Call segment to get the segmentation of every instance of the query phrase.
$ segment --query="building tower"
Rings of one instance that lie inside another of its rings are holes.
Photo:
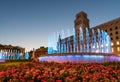
[[[85,12],[81,11],[80,13],[76,14],[76,18],[74,22],[74,26],[76,34],[76,37],[77,41],[76,39],[77,43],[77,49],[75,49],[79,51],[80,49],[80,43],[79,39],[80,33],[80,26],[82,29],[84,38],[86,35],[86,29],[87,27],[89,31],[90,27],[89,29],[89,19],[87,18],[87,14]],[[84,41],[85,43],[85,40]],[[83,44],[83,46],[84,46],[84,45]]]

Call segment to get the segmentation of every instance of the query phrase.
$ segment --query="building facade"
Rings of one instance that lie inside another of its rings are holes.
[[[81,51],[79,50],[83,51],[83,48],[82,49],[82,50],[81,49],[81,46],[86,48],[84,48],[85,49],[89,48],[88,49],[90,50],[88,52],[92,50],[93,44],[91,45],[92,42],[94,42],[94,36],[95,34],[96,42],[96,49],[99,42],[100,42],[101,38],[98,38],[101,37],[101,36],[106,38],[107,36],[104,35],[107,33],[110,37],[109,36],[111,43],[108,45],[106,46],[111,46],[111,53],[118,54],[119,56],[120,52],[120,18],[115,19],[99,25],[94,27],[90,27],[89,24],[89,20],[86,13],[82,11],[83,12],[81,12],[77,14],[76,13],[76,18],[74,22],[74,26],[75,34],[76,37],[73,36],[75,35],[67,37],[63,39],[61,39],[60,35],[57,43],[57,48],[58,52],[68,52],[79,51],[79,52]],[[84,37],[84,40],[82,42],[80,41],[82,37],[81,34],[81,28],[82,30],[83,33],[82,33]],[[88,46],[84,46],[84,44],[86,45],[88,43],[89,46],[87,47]],[[87,29],[89,32],[88,34],[90,35],[87,35]],[[106,45],[107,42],[103,42],[106,43],[103,45]],[[89,40],[88,38],[87,36],[89,36]],[[75,42],[74,40],[76,40],[76,44]],[[99,50],[102,48],[100,47],[99,47],[100,49]],[[94,30],[94,35],[93,33]],[[106,33],[102,33],[105,32],[106,32]],[[102,40],[103,39],[105,38],[102,38]],[[63,45],[66,44],[68,45]],[[98,34],[102,34],[100,35]],[[106,49],[102,49],[104,50]],[[104,52],[106,51],[102,51]],[[99,31],[100,29],[100,32]],[[75,44],[77,45],[74,45]]]

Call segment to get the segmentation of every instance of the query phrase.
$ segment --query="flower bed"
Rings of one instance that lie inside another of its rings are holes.
[[[116,82],[120,82],[120,63],[110,64],[104,64],[106,65],[93,63],[92,64],[88,64],[72,63],[59,63],[49,62],[51,63],[45,62],[28,62],[28,63],[20,65],[14,66],[2,67],[4,68],[0,70],[0,81],[5,82],[99,82],[97,81],[107,82],[111,81]]]

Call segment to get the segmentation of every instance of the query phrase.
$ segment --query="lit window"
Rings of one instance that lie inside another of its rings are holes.
[[[100,50],[96,50],[96,53],[100,52],[98,51]]]
[[[112,48],[112,54],[114,52],[114,48]]]
[[[120,47],[117,47],[117,51],[119,52],[120,51]]]
[[[114,45],[112,41],[111,44],[112,47]]]
[[[118,46],[120,43],[118,40],[116,43]]]

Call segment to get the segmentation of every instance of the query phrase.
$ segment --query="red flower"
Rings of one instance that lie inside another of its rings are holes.
[[[2,71],[1,73],[0,71],[0,76],[4,75],[6,73]]]

